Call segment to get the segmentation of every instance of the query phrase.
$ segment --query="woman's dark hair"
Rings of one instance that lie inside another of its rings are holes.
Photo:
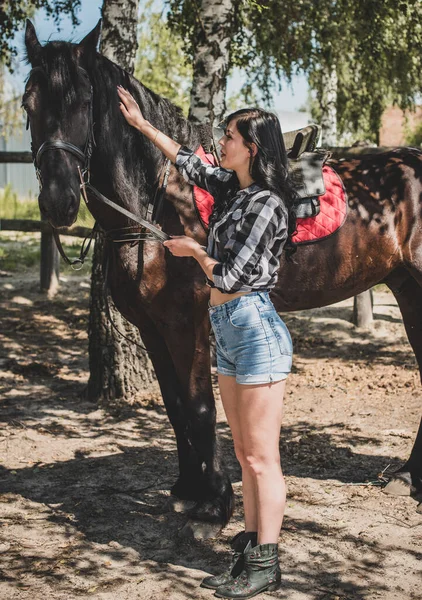
[[[288,211],[288,238],[284,247],[288,260],[296,250],[296,246],[291,239],[296,230],[296,215],[294,209],[294,203],[297,197],[288,169],[288,160],[279,119],[275,114],[255,107],[241,109],[229,114],[223,121],[225,129],[231,121],[236,118],[236,126],[243,139],[246,146],[250,148],[250,165],[249,170],[251,177],[265,189],[272,191],[285,205]],[[252,142],[256,144],[258,151],[254,158],[251,147]]]

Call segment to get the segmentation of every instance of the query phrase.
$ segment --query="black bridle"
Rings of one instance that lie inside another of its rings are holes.
[[[90,97],[88,117],[88,126],[86,139],[83,151],[73,144],[69,142],[61,140],[45,140],[41,145],[36,153],[31,141],[31,148],[33,161],[38,181],[41,189],[42,185],[40,166],[41,159],[45,152],[52,150],[63,150],[72,154],[82,162],[83,166],[82,172],[85,180],[89,181],[90,177],[90,163],[93,150],[95,144],[93,114],[93,87],[90,83]],[[41,67],[35,67],[30,71],[30,76],[35,72],[40,72],[46,77],[48,76]],[[81,67],[77,68],[84,73],[89,80],[88,72]]]
[[[168,158],[162,167],[165,172],[162,185],[158,187],[151,202],[147,208],[147,219],[138,216],[112,201],[99,192],[90,182],[90,166],[93,149],[95,145],[93,113],[93,87],[90,83],[90,97],[88,117],[88,129],[83,151],[72,143],[62,140],[47,140],[43,142],[36,153],[31,141],[32,157],[40,189],[42,189],[42,181],[40,165],[43,155],[47,152],[53,150],[62,150],[70,153],[80,160],[83,167],[78,166],[80,181],[80,187],[83,198],[89,208],[88,192],[98,201],[111,207],[140,225],[143,230],[136,232],[132,231],[134,227],[129,227],[106,232],[107,237],[112,241],[118,243],[148,241],[158,241],[163,242],[170,237],[154,224],[158,218],[167,185],[171,162]],[[90,234],[83,242],[79,257],[73,260],[68,258],[63,249],[57,229],[52,228],[57,247],[63,259],[77,271],[81,268],[89,251],[94,235],[98,228],[96,223]],[[47,77],[42,67],[35,67],[30,71],[30,76],[35,72],[40,72]],[[81,67],[77,67],[85,74],[89,78],[87,71]],[[148,221],[148,217],[155,222]],[[158,182],[162,179],[160,174]]]

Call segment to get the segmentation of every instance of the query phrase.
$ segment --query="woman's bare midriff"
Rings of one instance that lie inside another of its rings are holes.
[[[219,290],[215,288],[211,288],[210,303],[211,306],[215,306],[223,304],[241,296],[242,296],[247,294],[251,292],[239,292],[231,294],[223,293],[219,291]]]

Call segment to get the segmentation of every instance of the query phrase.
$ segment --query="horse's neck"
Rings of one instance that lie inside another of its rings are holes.
[[[96,146],[92,159],[92,183],[104,194],[128,210],[140,216],[145,216],[146,209],[157,188],[159,175],[164,161],[162,153],[144,136],[126,123],[120,112],[116,86],[120,84],[128,88],[137,101],[145,118],[156,127],[180,143],[196,145],[199,137],[194,125],[185,119],[169,101],[160,101],[160,97],[150,91],[139,82],[106,58],[100,56],[96,71],[92,76],[94,88],[94,113]],[[124,217],[99,205],[94,201],[92,205],[93,215],[105,229],[117,228],[135,224]],[[171,200],[178,213],[189,210],[185,203],[179,201],[173,194]]]

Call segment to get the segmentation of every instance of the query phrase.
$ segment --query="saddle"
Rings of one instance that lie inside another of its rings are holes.
[[[318,125],[310,124],[304,128],[283,133],[283,139],[289,161],[290,173],[299,197],[295,205],[297,218],[304,218],[316,216],[320,210],[319,196],[325,194],[325,187],[323,175],[323,165],[329,156],[329,152],[322,149],[315,150],[320,134],[321,129]],[[213,128],[211,144],[202,143],[205,153],[213,154],[219,163],[221,149],[216,142],[224,135],[224,130],[219,127]]]

